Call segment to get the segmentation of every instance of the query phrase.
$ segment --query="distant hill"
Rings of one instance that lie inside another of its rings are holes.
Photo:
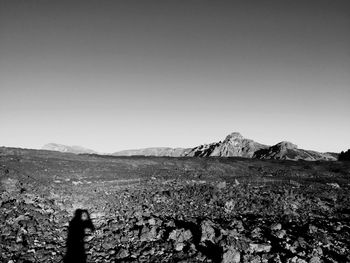
[[[55,151],[72,153],[79,154],[97,154],[97,152],[93,150],[79,146],[70,146],[59,144],[54,143],[50,143],[43,146],[42,149],[45,150]]]
[[[191,149],[189,148],[179,148],[159,147],[154,147],[150,148],[137,149],[129,150],[125,150],[116,152],[111,155],[118,156],[137,156],[135,155],[142,156],[159,156],[178,157],[183,156]]]

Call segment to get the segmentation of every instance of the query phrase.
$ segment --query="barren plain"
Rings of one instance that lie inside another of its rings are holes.
[[[8,148],[1,147],[0,152],[0,212],[0,261],[9,263],[26,262],[62,262],[66,252],[66,242],[69,223],[77,209],[86,209],[90,214],[95,231],[88,231],[84,237],[87,262],[299,262],[350,262],[350,162],[260,160],[240,158],[158,157],[124,157],[89,155],[78,155],[51,151]]]

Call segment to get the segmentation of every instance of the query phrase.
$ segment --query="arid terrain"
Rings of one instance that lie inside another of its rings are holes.
[[[230,158],[170,157],[124,157],[74,154],[40,150],[30,150],[1,147],[0,152],[0,178],[1,182],[0,221],[1,232],[0,241],[0,262],[14,263],[21,262],[62,262],[65,255],[68,226],[77,208],[85,209],[89,212],[95,229],[86,233],[85,240],[87,262],[304,262],[350,262],[350,163],[334,161],[298,161],[250,159],[235,157]]]

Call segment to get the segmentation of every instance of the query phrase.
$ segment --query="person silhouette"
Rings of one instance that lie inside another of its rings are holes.
[[[64,263],[86,263],[86,259],[87,257],[85,251],[84,245],[85,229],[89,229],[94,232],[94,227],[91,219],[87,210],[77,209],[72,220],[70,221],[68,229],[68,234],[66,244],[66,254],[64,258]]]

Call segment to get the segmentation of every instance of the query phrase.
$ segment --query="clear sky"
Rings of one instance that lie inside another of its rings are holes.
[[[350,4],[348,0],[268,1],[145,0],[105,1],[60,1],[0,0],[0,145],[16,147],[38,148],[49,142],[85,146],[101,152],[113,152],[118,150],[156,146],[187,147],[222,140],[229,132],[238,131],[244,136],[266,144],[287,140],[297,144],[300,148],[336,152],[350,148]]]

